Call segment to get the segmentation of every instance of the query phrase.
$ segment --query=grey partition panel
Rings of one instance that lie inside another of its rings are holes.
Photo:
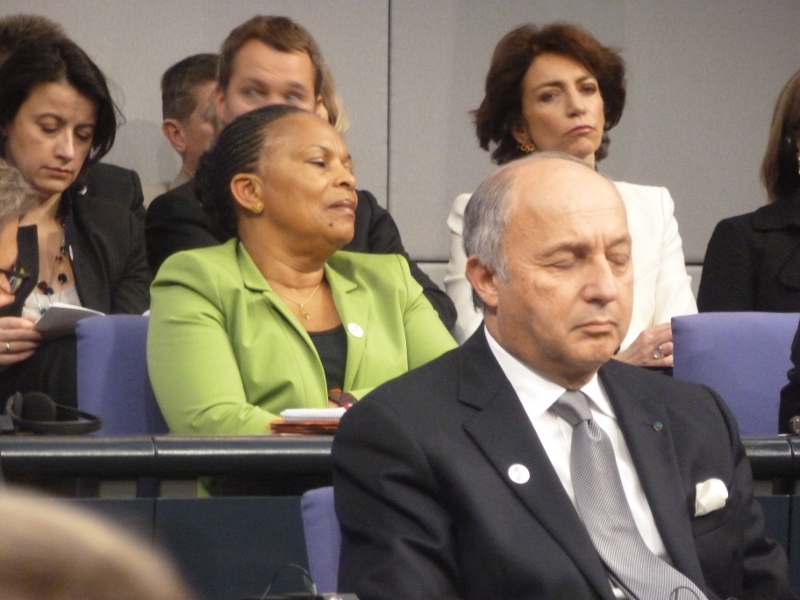
[[[780,544],[788,554],[790,551],[789,542],[790,544],[790,522],[791,500],[790,496],[784,495],[774,495],[772,496],[757,496],[756,498],[759,502],[764,513],[766,535]]]
[[[791,519],[789,531],[790,544],[789,559],[790,582],[795,590],[800,590],[800,497],[794,495],[791,500]]]
[[[687,261],[701,263],[711,231],[719,219],[755,209],[765,199],[757,176],[774,104],[781,87],[797,69],[797,27],[800,22],[800,2],[733,0],[723,3],[712,0],[685,2],[506,0],[498,3],[479,0],[441,0],[431,3],[395,2],[391,3],[390,206],[412,257],[438,261],[447,257],[448,245],[445,219],[456,194],[471,191],[492,166],[487,153],[479,149],[468,111],[477,108],[482,98],[484,81],[494,46],[508,30],[523,23],[573,22],[586,28],[602,42],[620,49],[627,63],[628,97],[622,121],[611,133],[610,157],[600,164],[600,170],[619,180],[668,187],[674,198]]]
[[[180,160],[161,132],[160,77],[169,66],[188,55],[201,52],[216,52],[231,29],[256,14],[288,15],[307,28],[318,42],[333,74],[352,124],[346,139],[353,155],[360,186],[374,192],[381,203],[385,202],[387,161],[388,77],[388,0],[338,0],[334,2],[320,2],[316,0],[237,0],[233,2],[217,2],[213,0],[138,0],[132,3],[113,0],[78,0],[66,3],[55,0],[4,0],[0,5],[0,17],[20,13],[41,14],[61,24],[67,32],[99,65],[111,82],[112,91],[128,121],[120,130],[114,148],[105,160],[137,170],[146,188],[172,179],[180,167]]]
[[[628,98],[621,124],[613,131],[610,157],[599,167],[613,178],[669,188],[675,201],[687,261],[701,263],[712,228],[719,219],[752,210],[765,200],[757,177],[773,106],[781,87],[798,67],[795,50],[800,3],[771,0],[669,2],[554,0],[439,0],[435,2],[372,0],[241,0],[221,3],[210,0],[137,1],[89,0],[66,3],[55,0],[3,0],[0,17],[21,12],[42,14],[59,22],[105,71],[127,120],[107,160],[138,170],[146,188],[172,179],[180,162],[160,132],[159,77],[168,66],[191,53],[216,51],[230,29],[255,14],[287,14],[306,26],[315,35],[330,65],[353,124],[346,138],[354,157],[360,187],[373,191],[382,204],[386,198],[412,258],[445,261],[449,250],[445,219],[456,194],[472,190],[493,167],[487,154],[478,148],[469,112],[479,105],[492,49],[503,34],[523,22],[571,21],[587,28],[603,43],[620,48],[628,66]]]
[[[103,517],[113,521],[142,538],[152,542],[153,538],[153,529],[156,498],[116,498],[110,499],[92,498],[90,499],[71,500],[71,502],[81,507],[97,513]]]
[[[155,540],[175,556],[187,580],[202,598],[208,600],[238,600],[263,593],[271,579],[280,567],[289,563],[297,563],[307,569],[306,551],[298,497],[233,497],[228,498],[176,499],[159,499],[156,506],[155,529]],[[271,591],[279,592],[303,591],[302,581],[298,572],[287,572],[279,577]]]

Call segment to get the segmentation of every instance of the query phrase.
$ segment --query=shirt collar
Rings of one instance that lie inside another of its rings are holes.
[[[547,411],[552,405],[567,389],[548,379],[512,355],[502,347],[486,328],[484,330],[489,347],[515,391],[527,414],[532,420],[537,418]],[[616,419],[615,415],[605,392],[596,373],[590,381],[585,385],[581,389],[589,398],[594,409],[609,417]]]

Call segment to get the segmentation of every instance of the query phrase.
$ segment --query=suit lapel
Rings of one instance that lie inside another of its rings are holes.
[[[308,346],[316,353],[316,350],[308,334],[288,307],[270,286],[257,267],[241,242],[236,242],[236,249],[237,260],[244,287],[254,292],[261,293],[266,303],[274,308],[286,321],[291,327],[295,329]]]
[[[347,350],[344,389],[352,389],[362,367],[365,355],[366,338],[369,332],[370,314],[370,300],[365,289],[333,268],[329,263],[324,266],[325,276],[331,288],[334,301],[347,335]],[[237,243],[237,260],[245,287],[253,291],[260,292],[264,295],[265,301],[269,302],[298,333],[312,351],[316,354],[316,349],[308,334],[291,311],[278,297],[264,278],[241,243]]]
[[[464,425],[465,430],[520,501],[562,547],[566,553],[602,597],[613,599],[606,573],[587,532],[564,489],[514,390],[490,350],[482,327],[464,345],[461,352],[459,401],[479,409]],[[509,477],[509,467],[516,464],[524,465],[530,471],[530,479],[524,484],[513,483]]]
[[[615,412],[662,540],[674,566],[701,587],[705,586],[701,568],[697,556],[691,524],[670,429],[668,414],[660,398],[655,398],[651,390],[641,384],[641,379],[627,376],[626,371],[629,367],[610,362],[601,368],[600,376]]]
[[[366,339],[369,334],[370,314],[370,302],[366,290],[350,279],[335,270],[330,263],[325,265],[325,275],[331,287],[334,301],[347,335],[347,352],[344,387],[345,390],[355,389],[356,378],[362,369],[365,356]]]

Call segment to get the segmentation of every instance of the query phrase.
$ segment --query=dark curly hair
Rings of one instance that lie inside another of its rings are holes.
[[[522,119],[522,82],[530,66],[539,55],[546,53],[559,54],[573,59],[582,65],[597,79],[604,105],[605,125],[602,141],[594,156],[597,162],[608,155],[609,138],[607,132],[619,122],[623,112],[626,94],[624,61],[616,51],[601,44],[586,31],[573,25],[556,23],[539,29],[532,23],[516,28],[504,36],[495,48],[485,85],[485,96],[479,108],[472,112],[480,147],[488,151],[493,143],[497,145],[492,152],[492,159],[498,164],[504,164],[524,155],[511,131]]]
[[[285,117],[297,113],[310,114],[301,109],[290,105],[270,105],[246,113],[238,117],[223,129],[213,146],[201,157],[195,178],[195,190],[201,204],[210,217],[214,233],[221,242],[238,236],[238,230],[235,209],[236,201],[232,193],[230,184],[235,175],[242,173],[257,173],[261,151],[271,125]]]

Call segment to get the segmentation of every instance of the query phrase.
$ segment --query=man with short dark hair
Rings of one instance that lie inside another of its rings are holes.
[[[346,126],[346,121],[335,86],[316,42],[307,30],[285,16],[256,16],[232,30],[223,43],[220,53],[217,90],[215,96],[218,119],[222,127],[239,116],[257,108],[273,104],[287,104],[296,106],[325,118],[341,133]],[[146,236],[149,262],[154,275],[166,258],[177,251],[218,244],[223,241],[199,203],[191,181],[156,198],[149,206],[146,218]],[[447,328],[451,330],[457,317],[452,300],[407,256],[397,227],[390,214],[379,205],[375,197],[367,190],[357,190],[358,199],[354,238],[343,250],[381,254],[399,253],[408,260],[412,276],[420,283],[426,296]]]
[[[333,443],[335,503],[343,534],[339,590],[358,594],[360,600],[441,599],[695,600],[725,598],[797,598],[788,585],[786,556],[778,545],[765,537],[763,516],[753,494],[751,474],[735,421],[722,400],[711,390],[610,359],[629,328],[633,296],[631,245],[624,205],[613,184],[584,163],[568,155],[540,153],[505,164],[478,187],[466,210],[464,233],[468,277],[484,315],[484,324],[463,346],[378,388],[345,413]]]
[[[182,159],[182,168],[166,189],[172,189],[187,182],[193,178],[201,155],[209,146],[214,135],[213,114],[213,94],[216,87],[216,77],[218,54],[203,53],[186,57],[166,70],[161,79],[162,101],[162,131],[167,139]]]

